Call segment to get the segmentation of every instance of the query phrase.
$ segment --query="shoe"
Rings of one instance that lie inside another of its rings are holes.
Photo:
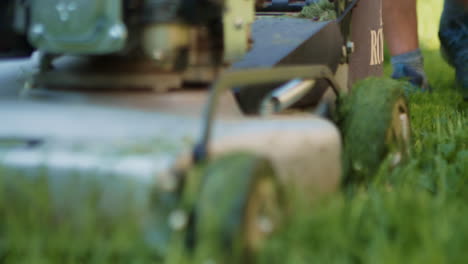
[[[431,89],[426,76],[424,72],[420,70],[416,70],[409,65],[403,64],[395,64],[393,73],[391,77],[398,80],[407,80],[413,86],[404,88],[407,92],[424,91],[430,91]]]
[[[455,68],[456,72],[456,80],[461,87],[463,96],[465,100],[468,100],[468,13],[462,16],[443,23],[439,31],[439,36],[441,44],[441,52],[445,60]]]

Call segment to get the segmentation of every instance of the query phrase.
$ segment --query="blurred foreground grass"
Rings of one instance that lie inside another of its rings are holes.
[[[453,70],[444,63],[438,54],[437,22],[433,14],[440,14],[442,0],[428,0],[419,2],[421,39],[426,61],[426,67],[434,89],[433,93],[411,95],[411,116],[413,128],[413,157],[409,162],[391,171],[385,163],[370,184],[349,186],[341,192],[322,200],[313,208],[302,205],[300,200],[293,204],[294,214],[290,215],[286,227],[267,244],[261,255],[262,263],[422,263],[465,263],[467,258],[468,216],[468,115],[467,106],[454,88]],[[139,212],[123,203],[120,208],[125,208],[114,222],[104,216],[94,214],[98,193],[91,190],[84,200],[78,201],[86,211],[68,207],[62,215],[51,214],[48,210],[51,202],[44,195],[47,191],[40,177],[36,182],[20,183],[35,185],[26,190],[3,188],[7,177],[0,177],[0,263],[150,263],[157,260],[152,249],[147,247],[139,229]],[[61,218],[74,220],[66,224]]]

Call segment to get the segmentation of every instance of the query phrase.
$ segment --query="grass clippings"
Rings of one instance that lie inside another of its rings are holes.
[[[303,8],[299,16],[299,17],[312,19],[315,21],[327,21],[336,19],[336,13],[334,4],[328,0],[319,0],[321,1],[311,3],[311,4]]]

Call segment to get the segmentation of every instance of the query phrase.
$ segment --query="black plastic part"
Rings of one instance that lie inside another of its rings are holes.
[[[192,157],[194,163],[197,164],[201,163],[202,162],[206,159],[208,155],[207,148],[207,144],[204,142],[200,142],[196,144],[193,150]]]
[[[272,0],[271,3],[268,3],[256,9],[259,11],[266,12],[296,12],[301,11],[303,7],[313,2],[316,2],[313,0],[294,1],[288,0]]]
[[[1,38],[0,45],[0,58],[12,58],[29,57],[32,53],[34,49],[27,40],[26,36],[20,34],[14,31],[13,25],[15,9],[14,0],[2,0],[0,3],[0,34]]]
[[[209,0],[186,0],[182,2],[180,12],[181,17],[182,17],[190,23],[197,24],[204,24],[221,19],[222,17],[224,6],[224,1],[222,0],[217,1]]]

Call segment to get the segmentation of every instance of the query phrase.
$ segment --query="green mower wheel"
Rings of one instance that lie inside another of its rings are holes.
[[[196,242],[194,250],[194,257],[195,263],[247,263],[252,262],[265,239],[279,226],[281,213],[279,186],[275,177],[274,171],[269,161],[252,154],[244,153],[234,153],[223,156],[211,163],[206,169],[199,198],[195,208],[195,232]]]
[[[409,156],[410,150],[410,138],[411,134],[409,110],[405,97],[402,83],[388,78],[371,78],[358,82],[353,88],[351,92],[342,102],[340,109],[340,115],[343,121],[341,127],[343,135],[344,147],[345,174],[347,181],[361,181],[369,178],[376,173],[379,166],[384,159],[390,155],[392,164],[396,165]]]

